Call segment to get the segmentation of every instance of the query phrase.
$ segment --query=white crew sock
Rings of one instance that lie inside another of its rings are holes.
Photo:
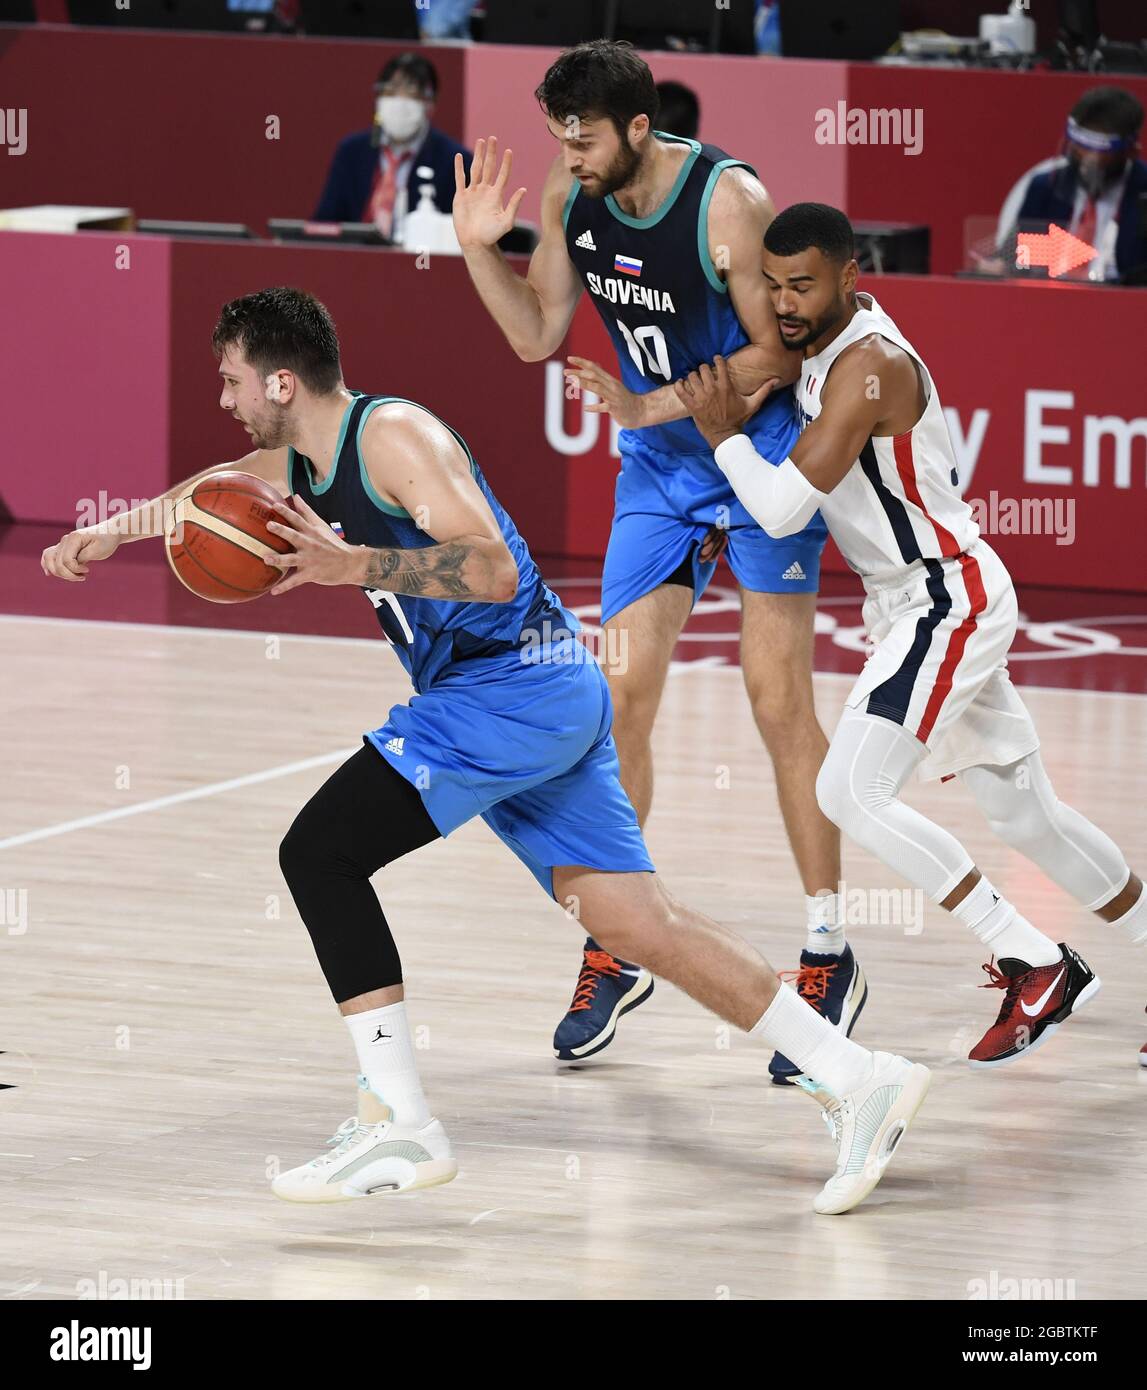
[[[1135,903],[1126,913],[1106,925],[1118,927],[1125,931],[1132,945],[1147,945],[1147,890],[1143,890]]]
[[[1061,957],[1058,945],[1034,927],[982,876],[975,886],[951,912],[970,929],[985,946],[990,946],[996,958],[1016,958],[1033,967],[1055,964]]]
[[[407,1127],[422,1127],[432,1116],[419,1079],[404,1002],[344,1017],[358,1053],[359,1068],[371,1088],[393,1112],[395,1123]]]
[[[873,1056],[869,1051],[850,1040],[819,1014],[790,987],[781,984],[768,1009],[749,1031],[750,1036],[758,1037],[797,1065],[803,1072],[838,1098],[855,1089],[870,1079],[874,1068]]]
[[[839,955],[845,950],[845,932],[839,894],[835,892],[826,892],[805,897],[807,921],[806,951],[824,954]]]

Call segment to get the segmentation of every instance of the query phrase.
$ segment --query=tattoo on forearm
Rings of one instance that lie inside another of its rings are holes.
[[[488,558],[465,541],[454,541],[419,549],[370,549],[364,587],[381,589],[429,598],[466,599],[484,591],[484,584],[489,581],[491,565]]]

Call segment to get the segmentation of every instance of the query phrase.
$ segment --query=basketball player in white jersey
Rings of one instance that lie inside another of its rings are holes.
[[[764,271],[783,342],[805,354],[797,397],[803,432],[787,458],[765,461],[738,426],[760,402],[735,390],[723,358],[692,373],[676,388],[741,501],[771,536],[787,536],[819,508],[839,549],[865,585],[864,625],[873,651],[851,692],[816,785],[822,810],[848,834],[962,921],[993,954],[988,980],[1006,993],[998,1018],[969,1055],[973,1067],[1003,1066],[1039,1045],[1099,989],[1099,982],[1075,951],[1046,937],[991,885],[954,837],[900,800],[900,791],[916,768],[926,780],[960,775],[997,834],[1091,911],[1124,931],[1131,944],[1147,943],[1147,903],[1141,883],[1109,836],[1057,799],[1041,761],[1036,727],[1008,677],[1005,659],[1017,627],[1017,601],[1008,571],[979,534],[970,509],[957,490],[956,464],[937,391],[919,355],[869,294],[857,294],[852,228],[842,211],[806,202],[782,211],[764,234]]]

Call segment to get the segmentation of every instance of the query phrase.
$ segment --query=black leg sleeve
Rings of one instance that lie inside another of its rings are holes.
[[[280,865],[298,910],[310,934],[320,965],[337,1003],[402,981],[401,964],[390,928],[369,879],[379,868],[438,838],[439,834],[418,793],[371,745],[366,745],[330,777],[299,813],[280,845]]]

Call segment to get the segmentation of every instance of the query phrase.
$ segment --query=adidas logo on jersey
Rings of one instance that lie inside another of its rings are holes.
[[[805,580],[807,577],[799,561],[794,561],[786,570],[782,575],[782,579],[792,581],[801,580]]]
[[[404,752],[404,737],[396,737],[388,741],[385,745],[386,750],[398,756],[402,756]]]
[[[575,240],[575,246],[593,251],[597,250],[591,231],[588,229]]]

